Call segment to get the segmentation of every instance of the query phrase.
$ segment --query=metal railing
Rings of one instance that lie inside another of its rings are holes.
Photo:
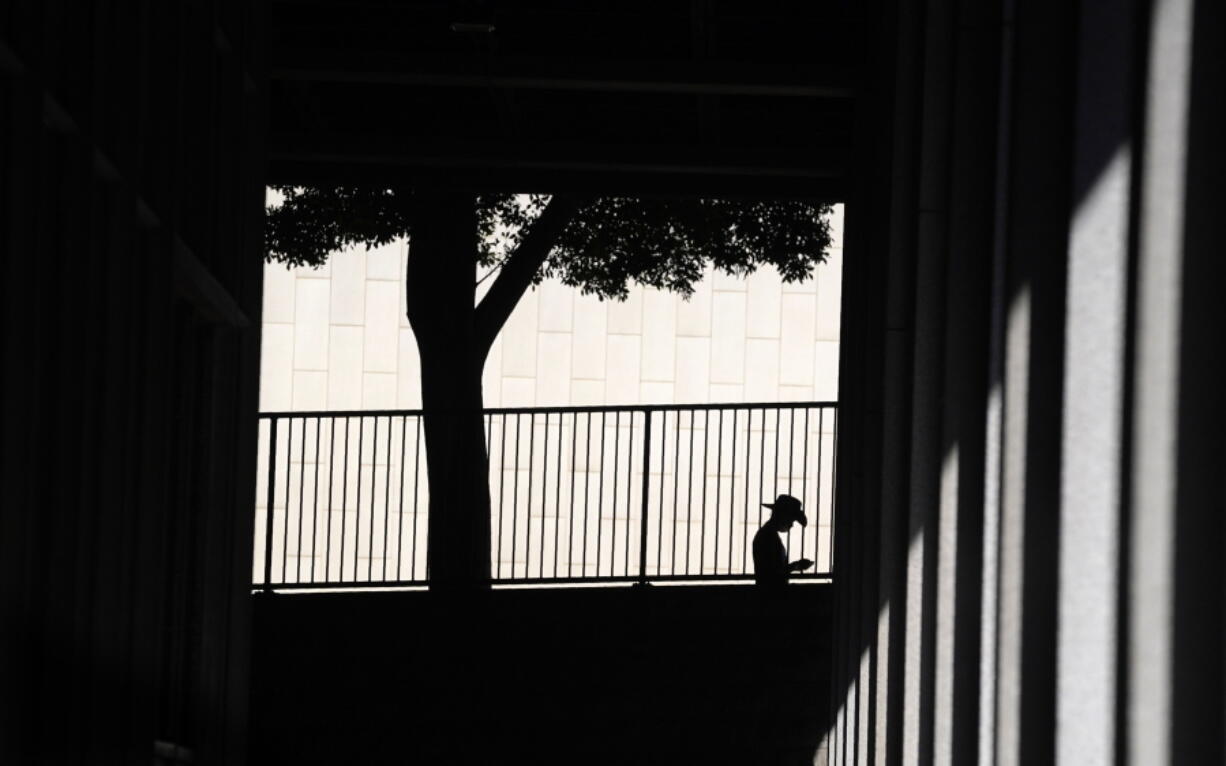
[[[790,559],[813,558],[814,568],[795,577],[809,579],[831,577],[837,404],[826,402],[488,409],[485,414],[491,509],[491,571],[494,584],[747,579],[753,576],[751,540],[768,512],[760,505],[783,492],[803,501],[811,523],[784,536]],[[421,411],[261,413],[253,582],[259,589],[403,587],[427,584],[428,489]]]

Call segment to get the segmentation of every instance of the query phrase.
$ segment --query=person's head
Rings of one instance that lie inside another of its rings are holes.
[[[807,526],[807,518],[798,499],[790,495],[780,494],[773,503],[763,503],[764,507],[770,508],[772,512],[768,523],[781,532],[788,532],[794,523],[798,522],[803,526]]]

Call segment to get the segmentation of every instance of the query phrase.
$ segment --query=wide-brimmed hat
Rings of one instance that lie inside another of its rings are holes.
[[[802,509],[801,502],[796,498],[790,495],[784,494],[780,494],[773,503],[762,503],[763,506],[771,509],[775,512],[798,522],[803,526],[807,526],[807,518]]]

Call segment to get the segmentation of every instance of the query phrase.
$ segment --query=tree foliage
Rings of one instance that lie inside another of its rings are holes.
[[[797,201],[767,201],[685,200],[600,197],[581,201],[577,212],[553,242],[548,255],[534,277],[534,283],[550,277],[601,298],[625,298],[632,283],[669,290],[688,296],[702,276],[707,263],[729,275],[746,276],[765,264],[773,265],[787,283],[807,279],[815,265],[825,259],[831,240],[828,220],[829,206]],[[269,207],[266,224],[266,254],[270,259],[295,266],[323,265],[330,253],[353,245],[377,246],[410,234],[411,193],[368,187],[305,188],[274,187],[283,197],[281,204]],[[494,268],[507,261],[551,199],[540,195],[487,194],[476,196],[478,251],[481,265]]]

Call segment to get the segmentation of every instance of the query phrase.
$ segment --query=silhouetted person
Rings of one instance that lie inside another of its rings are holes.
[[[772,510],[770,518],[755,535],[753,541],[753,556],[755,568],[755,581],[758,586],[779,587],[787,584],[789,573],[806,569],[813,565],[812,560],[804,559],[788,563],[785,546],[778,535],[787,533],[795,522],[799,522],[803,527],[807,525],[807,519],[797,498],[784,494],[778,496],[774,503],[762,503]]]

